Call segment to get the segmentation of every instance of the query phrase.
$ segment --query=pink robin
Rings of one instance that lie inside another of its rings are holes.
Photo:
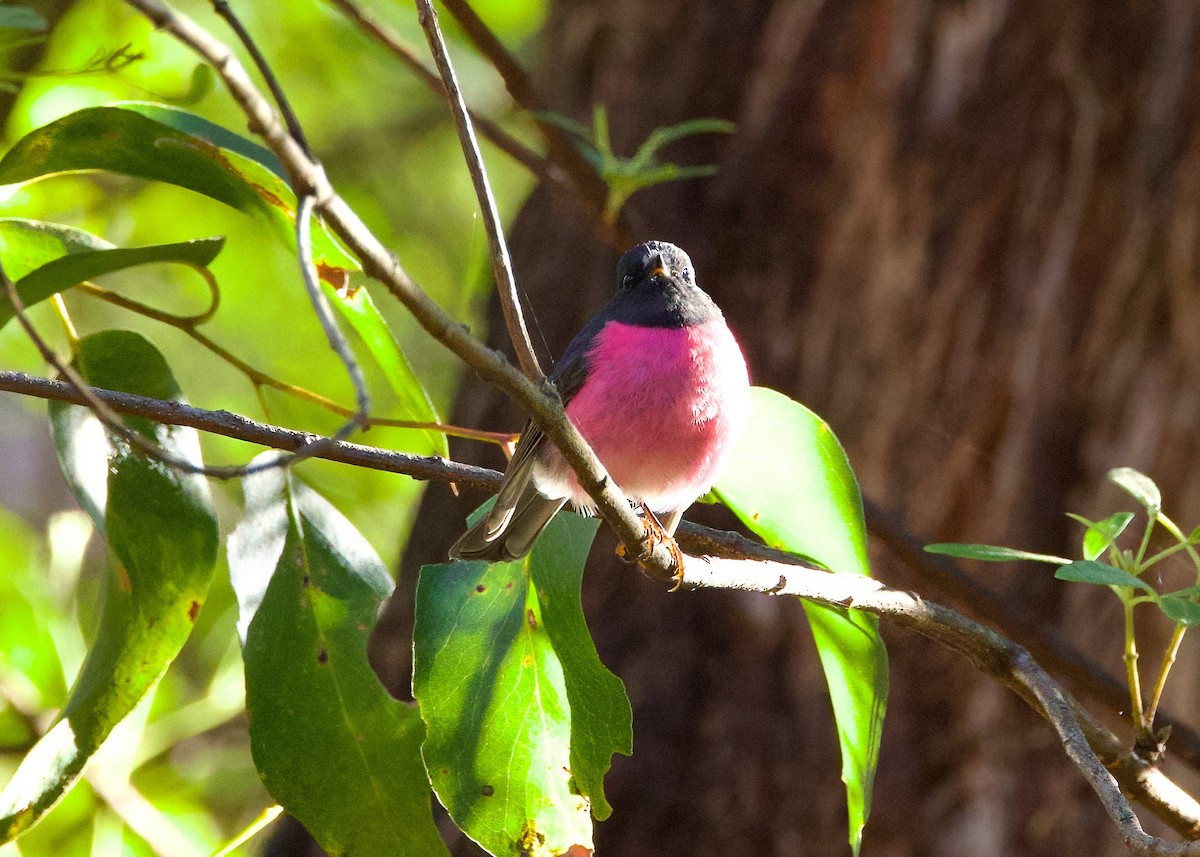
[[[653,241],[631,248],[618,263],[619,291],[573,338],[550,378],[556,385],[567,413],[626,496],[651,514],[651,520],[668,534],[673,534],[685,509],[711,488],[727,461],[746,420],[749,407],[749,384],[745,360],[716,303],[696,284],[689,256],[671,243]],[[513,561],[527,554],[540,532],[568,501],[578,510],[594,514],[595,506],[556,447],[531,422],[523,432],[491,510],[450,548],[452,558]]]

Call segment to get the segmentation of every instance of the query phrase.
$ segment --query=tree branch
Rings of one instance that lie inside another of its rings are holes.
[[[1200,804],[1160,771],[1128,751],[1121,741],[1061,690],[1023,647],[950,609],[859,575],[831,573],[804,565],[801,557],[778,551],[734,533],[717,531],[684,521],[679,528],[679,542],[688,550],[706,556],[689,556],[683,583],[694,588],[727,588],[771,594],[790,594],[831,605],[867,610],[906,626],[967,657],[1017,692],[1057,729],[1071,758],[1080,766],[1116,821],[1132,851],[1139,854],[1200,854],[1200,846],[1182,851],[1144,834],[1122,797],[1117,803],[1090,759],[1107,768],[1125,790],[1183,836],[1200,839]],[[314,435],[262,423],[225,411],[206,410],[178,403],[90,387],[90,392],[117,412],[183,426],[287,451],[312,443]],[[342,441],[319,449],[316,458],[406,475],[417,479],[445,481],[484,490],[496,490],[503,475],[496,471],[437,458],[383,450]],[[68,383],[0,370],[0,390],[85,405],[87,399]]]
[[[1070,760],[1079,768],[1118,829],[1127,847],[1134,855],[1200,855],[1200,842],[1172,844],[1146,833],[1122,792],[1123,787],[1184,835],[1200,837],[1200,805],[1156,769],[1125,755],[1102,760],[1097,753],[1109,754],[1121,744],[1084,713],[1085,728],[1081,723],[1082,708],[1069,699],[1026,649],[952,610],[860,575],[831,573],[788,564],[708,558],[685,563],[683,585],[698,588],[720,588],[798,596],[824,605],[863,610],[886,617],[970,658],[980,668],[1013,689],[1054,727]],[[1119,785],[1106,763],[1124,777]]]

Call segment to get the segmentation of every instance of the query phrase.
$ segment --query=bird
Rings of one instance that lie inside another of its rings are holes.
[[[685,509],[711,488],[727,463],[746,422],[750,407],[749,378],[744,355],[715,302],[698,286],[690,256],[672,243],[650,240],[627,251],[617,263],[617,292],[569,343],[549,378],[555,385],[568,416],[629,500],[641,507],[648,522],[672,536]],[[463,560],[514,561],[526,555],[550,520],[569,502],[577,512],[595,514],[595,505],[558,449],[531,421],[521,433],[492,508],[451,547],[450,557]]]

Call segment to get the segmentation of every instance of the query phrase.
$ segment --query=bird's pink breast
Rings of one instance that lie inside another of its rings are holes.
[[[683,328],[640,327],[611,321],[600,331],[588,356],[588,379],[565,410],[595,451],[614,480],[628,496],[661,513],[684,508],[709,489],[721,471],[746,420],[749,405],[747,372],[743,355],[723,319]],[[538,477],[539,486],[549,482],[566,489],[576,507],[591,508],[591,502],[555,449]]]

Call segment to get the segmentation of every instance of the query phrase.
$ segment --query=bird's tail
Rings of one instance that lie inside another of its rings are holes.
[[[496,505],[455,543],[448,553],[452,558],[467,560],[481,559],[493,562],[517,560],[528,553],[537,537],[550,521],[566,503],[566,498],[549,498],[538,491],[530,480],[525,486],[515,503],[501,505],[502,497],[498,497]]]

